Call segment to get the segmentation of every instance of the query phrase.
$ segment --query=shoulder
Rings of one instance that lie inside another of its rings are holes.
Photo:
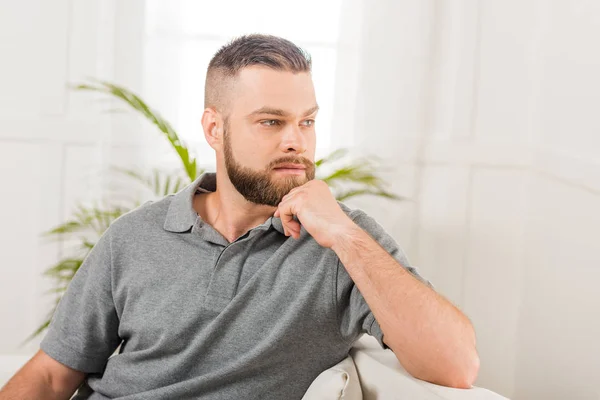
[[[164,222],[171,202],[174,195],[170,195],[155,201],[148,201],[137,207],[136,207],[120,216],[110,225],[111,237],[116,238],[130,235],[134,233],[138,234],[142,231],[151,231],[158,228],[163,229]]]
[[[368,231],[374,230],[383,229],[379,223],[375,219],[370,216],[364,211],[358,208],[352,208],[347,205],[343,203],[338,201],[338,204],[340,207],[352,220],[354,222],[362,228]]]
[[[400,258],[401,258],[404,265],[408,265],[408,260],[407,260],[395,239],[390,235],[382,225],[364,211],[360,209],[353,209],[342,203],[338,202],[343,211],[351,218],[353,222],[366,232],[386,250],[393,255],[398,254],[402,254]]]

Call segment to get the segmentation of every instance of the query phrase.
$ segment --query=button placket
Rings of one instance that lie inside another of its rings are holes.
[[[235,296],[244,266],[243,260],[237,260],[244,252],[239,246],[249,245],[249,242],[258,234],[267,230],[270,225],[265,223],[254,228],[238,238],[237,240],[226,245],[219,255],[212,270],[211,276],[203,302],[203,308],[214,311],[219,313],[232,301]]]
[[[217,312],[221,312],[234,298],[244,266],[242,261],[236,259],[242,256],[243,250],[238,247],[247,245],[249,241],[257,232],[250,232],[242,236],[237,240],[231,243],[224,248],[216,261],[212,271],[210,280],[203,304],[204,308]]]

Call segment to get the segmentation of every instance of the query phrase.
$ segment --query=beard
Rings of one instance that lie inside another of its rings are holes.
[[[224,157],[226,169],[229,179],[237,191],[248,201],[259,205],[278,206],[284,196],[294,188],[302,185],[315,178],[315,168],[314,163],[304,157],[296,156],[285,156],[273,161],[266,166],[264,170],[254,170],[248,167],[243,166],[236,161],[232,149],[227,124],[225,124],[224,133]],[[285,176],[275,177],[275,167],[284,163],[292,163],[305,165],[305,176]]]

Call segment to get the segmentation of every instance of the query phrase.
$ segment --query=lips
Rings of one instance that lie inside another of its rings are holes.
[[[273,168],[276,169],[289,169],[304,170],[307,168],[302,164],[283,164]]]

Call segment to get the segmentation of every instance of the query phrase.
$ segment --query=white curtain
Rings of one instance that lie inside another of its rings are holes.
[[[430,90],[432,70],[432,34],[434,12],[433,1],[357,0],[346,0],[343,4],[340,23],[332,142],[339,146],[352,146],[354,156],[375,156],[381,159],[382,168],[378,172],[390,184],[387,188],[406,199],[399,203],[371,197],[354,199],[350,203],[354,206],[362,208],[379,221],[402,245],[408,254],[414,254],[414,223],[420,170],[418,164],[419,149],[426,135],[430,118]]]
[[[596,1],[523,1],[347,0],[342,7],[334,114],[334,141],[352,143],[357,154],[378,154],[392,167],[386,173],[392,189],[413,201],[397,203],[367,199],[357,202],[390,232],[441,293],[465,311],[475,325],[482,364],[477,384],[516,399],[581,399],[598,397],[597,375],[600,348],[594,344],[600,328],[597,317],[600,307],[597,285],[600,275],[597,239],[600,234],[600,121],[598,117],[600,53],[596,42],[600,34],[600,4]]]
[[[375,153],[395,161],[404,157],[402,153],[406,142],[416,142],[423,132],[429,79],[431,74],[431,35],[433,12],[431,1],[347,0],[343,4],[340,26],[334,114],[334,140],[351,143],[362,153]]]

